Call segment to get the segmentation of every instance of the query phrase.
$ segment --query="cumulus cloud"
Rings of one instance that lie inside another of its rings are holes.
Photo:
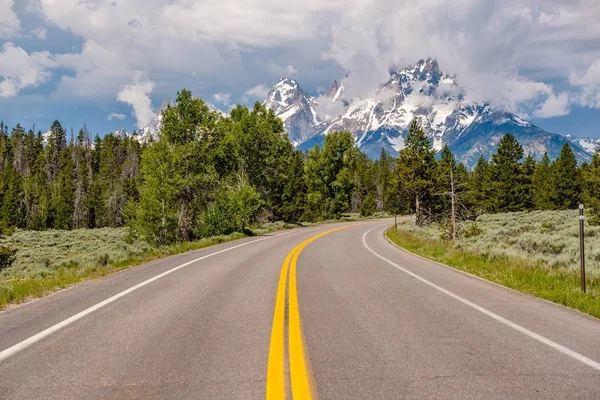
[[[111,121],[112,120],[124,120],[126,117],[126,115],[114,112],[113,112],[108,115],[107,120]]]
[[[231,98],[231,94],[223,92],[221,92],[213,95],[213,99],[217,102],[224,105],[229,105],[230,103]]]
[[[600,58],[590,65],[588,69],[583,72],[571,71],[570,78],[570,83],[581,88],[575,97],[575,103],[583,107],[596,108],[600,108]]]
[[[249,89],[245,91],[241,98],[242,102],[248,102],[252,100],[264,100],[268,96],[270,89],[266,84],[260,84]]]
[[[33,36],[34,36],[39,39],[45,40],[47,37],[47,33],[46,29],[42,28],[37,28],[32,31]]]
[[[596,0],[551,0],[541,3],[535,0],[305,0],[290,7],[279,0],[231,0],[214,2],[155,0],[84,1],[80,0],[29,0],[26,10],[42,13],[45,21],[72,34],[82,41],[82,50],[76,54],[55,55],[56,62],[71,71],[60,79],[57,95],[113,99],[136,70],[148,71],[148,79],[159,84],[152,94],[164,89],[172,97],[173,87],[189,87],[188,78],[195,72],[194,82],[249,100],[265,98],[268,89],[259,85],[243,94],[236,89],[292,74],[308,92],[325,83],[321,71],[313,67],[327,59],[349,73],[344,82],[346,98],[362,98],[373,94],[378,85],[387,81],[389,69],[407,66],[421,58],[436,57],[444,70],[455,74],[472,100],[485,100],[524,115],[549,115],[566,111],[565,98],[572,96],[577,104],[596,104],[597,83],[589,83],[596,72],[590,68],[572,79],[565,73],[573,65],[591,66],[600,56],[600,3]],[[18,34],[20,23],[12,8],[14,0],[0,0],[0,38]],[[558,93],[551,82],[561,81],[576,87],[577,96]],[[13,81],[2,81],[4,94],[13,91]],[[323,102],[322,107],[334,107]]]
[[[570,113],[570,103],[569,94],[566,92],[561,92],[560,94],[556,95],[553,94],[548,97],[541,107],[535,112],[534,116],[540,118],[549,118],[567,115]]]
[[[556,78],[559,73],[558,65],[563,65],[566,53],[573,57],[569,61],[585,57],[585,51],[573,49],[572,39],[588,36],[587,29],[597,29],[579,9],[585,2],[593,14],[600,15],[600,6],[589,1],[553,1],[541,6],[536,1],[432,0],[405,3],[400,7],[390,0],[372,0],[356,3],[341,15],[340,21],[331,27],[331,45],[325,55],[340,64],[350,74],[344,81],[347,97],[361,96],[387,80],[390,68],[406,66],[421,58],[436,57],[442,69],[456,74],[459,82],[473,100],[485,100],[517,113],[545,115],[551,106],[557,104],[557,97],[563,105],[565,96],[556,94],[553,87],[529,72],[530,77],[525,76],[524,70],[536,68],[536,75]],[[547,38],[549,32],[564,31],[568,29],[571,42],[558,34],[551,43]],[[587,19],[591,28],[576,26],[581,19]],[[600,51],[600,45],[593,45],[596,51]]]
[[[591,85],[600,85],[600,58],[593,63],[589,67],[582,75],[574,71],[571,72],[570,77],[570,82],[574,85],[580,86]]]
[[[51,75],[49,69],[56,66],[55,59],[47,52],[39,52],[29,53],[22,48],[10,42],[4,43],[0,52],[0,84],[0,97],[12,97],[17,95],[22,89],[35,87],[48,81]]]
[[[9,39],[15,37],[18,33],[20,29],[20,20],[17,16],[13,9],[14,0],[0,0],[0,39]]]
[[[288,75],[288,76],[292,76],[298,74],[299,72],[298,70],[291,65],[287,65],[286,67],[286,71]]]
[[[137,121],[137,127],[141,129],[151,124],[156,117],[151,100],[150,95],[154,87],[154,83],[147,78],[141,71],[137,71],[131,84],[126,85],[117,95],[117,100],[131,105],[133,109],[133,114]]]

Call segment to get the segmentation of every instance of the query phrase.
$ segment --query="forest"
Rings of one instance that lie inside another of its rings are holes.
[[[317,146],[305,153],[295,150],[285,134],[283,124],[272,111],[257,102],[252,109],[237,105],[226,118],[213,110],[189,91],[181,90],[175,102],[164,110],[159,140],[141,144],[135,136],[121,137],[112,134],[92,137],[85,127],[76,132],[67,132],[58,120],[53,123],[48,136],[16,125],[12,130],[0,123],[0,234],[9,235],[15,230],[65,230],[129,226],[131,234],[149,243],[159,245],[188,241],[210,236],[245,231],[248,227],[271,221],[301,222],[340,218],[343,213],[354,212],[367,216],[380,212],[415,214],[417,224],[437,223],[447,227],[449,239],[463,234],[462,221],[475,219],[480,214],[512,211],[573,209],[582,201],[589,213],[591,223],[600,223],[600,153],[595,153],[592,163],[579,165],[571,148],[566,144],[557,160],[550,160],[547,155],[540,162],[525,154],[522,147],[510,132],[504,136],[490,161],[480,158],[472,172],[457,162],[447,146],[436,152],[416,120],[411,123],[405,146],[396,159],[383,151],[376,162],[358,150],[351,132],[335,132],[327,135],[322,147]]]

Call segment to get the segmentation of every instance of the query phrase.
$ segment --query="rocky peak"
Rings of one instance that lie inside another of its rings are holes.
[[[327,91],[325,95],[326,97],[334,100],[335,101],[339,96],[341,92],[342,88],[341,84],[336,80],[334,80]]]
[[[265,102],[265,105],[269,108],[273,109],[276,113],[280,112],[306,97],[307,97],[296,81],[290,78],[282,78],[272,89],[269,93]]]

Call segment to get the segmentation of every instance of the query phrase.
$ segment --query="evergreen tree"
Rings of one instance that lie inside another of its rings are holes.
[[[553,165],[552,184],[552,198],[555,209],[573,209],[578,207],[580,196],[580,176],[575,156],[567,141],[563,147],[559,156]]]
[[[583,202],[591,217],[589,220],[589,224],[600,225],[600,150],[597,150],[594,155],[591,163],[583,172]]]
[[[520,162],[523,158],[524,154],[523,148],[512,134],[508,133],[502,138],[496,153],[492,156],[493,182],[493,192],[491,193],[494,198],[495,202],[488,211],[496,212],[515,211],[520,211],[525,209],[524,199],[525,195],[522,185],[515,184],[515,180],[521,175],[521,169]]]
[[[535,208],[535,198],[533,186],[533,177],[536,167],[536,160],[529,154],[521,165],[520,172],[516,183],[519,187],[518,190],[522,197],[521,200],[521,207],[525,210],[531,210]]]
[[[467,201],[475,216],[480,215],[487,211],[497,209],[497,206],[492,195],[493,190],[492,169],[489,163],[480,155],[477,163],[469,179],[469,191],[467,197]]]
[[[2,223],[0,228],[14,228],[12,227],[24,228],[25,224],[24,213],[25,209],[23,201],[23,192],[22,179],[15,168],[12,166],[7,166],[2,174],[2,207],[1,211]]]
[[[434,151],[430,149],[430,143],[423,130],[419,125],[416,119],[413,119],[409,127],[409,131],[405,143],[405,148],[400,151],[396,171],[395,173],[398,186],[398,191],[412,197],[416,216],[416,221],[417,225],[422,225],[431,210],[431,192],[434,185],[433,178],[435,164]]]
[[[547,210],[554,209],[553,199],[552,198],[553,166],[547,152],[545,152],[543,158],[536,166],[532,178],[532,183],[533,197],[535,208],[539,210]]]
[[[67,230],[73,228],[73,223],[75,189],[73,185],[73,178],[74,166],[71,154],[67,151],[64,151],[60,163],[60,168],[52,203],[53,224],[53,228]]]

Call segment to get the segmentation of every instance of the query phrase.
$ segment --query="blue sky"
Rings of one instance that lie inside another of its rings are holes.
[[[45,130],[55,118],[76,131],[85,123],[91,132],[102,134],[121,127],[130,130],[148,123],[164,101],[174,97],[178,89],[187,88],[225,111],[237,103],[248,104],[264,98],[268,90],[280,77],[293,76],[307,92],[316,94],[336,79],[340,79],[359,96],[367,96],[386,78],[390,68],[407,66],[422,58],[436,57],[442,69],[454,74],[470,96],[520,114],[548,131],[579,136],[600,137],[600,29],[600,3],[596,0],[545,0],[542,5],[533,0],[435,0],[409,1],[387,0],[305,0],[297,2],[278,0],[232,0],[210,1],[174,0],[0,0],[0,118],[12,127],[18,122]]]

